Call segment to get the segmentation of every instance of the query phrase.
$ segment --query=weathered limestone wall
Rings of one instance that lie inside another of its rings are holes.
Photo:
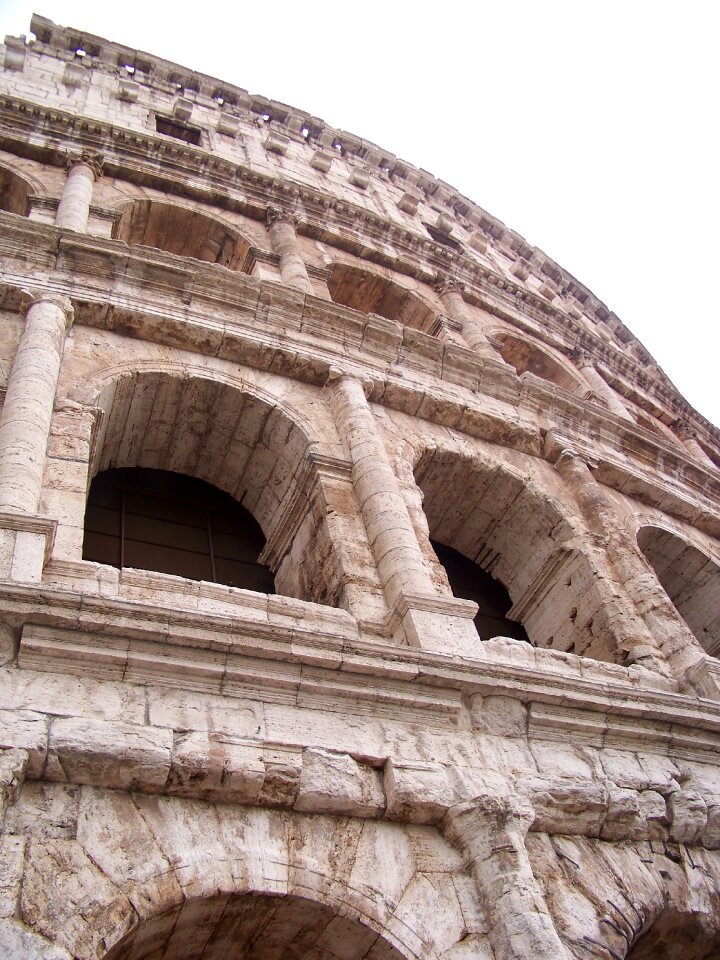
[[[720,955],[720,668],[720,434],[690,408],[616,316],[548,257],[441,181],[316,118],[134,50],[33,18],[34,43],[6,39],[0,87],[0,955],[36,960],[223,960],[238,951],[255,960],[290,954],[310,960],[708,959]],[[267,540],[259,560],[275,574],[276,595],[83,559],[85,509],[92,478],[115,467],[168,470],[209,482],[249,509]],[[430,539],[454,548],[500,582],[531,643],[500,637],[481,641],[473,626],[476,602],[455,597]]]

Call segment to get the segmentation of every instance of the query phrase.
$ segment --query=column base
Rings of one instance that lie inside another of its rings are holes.
[[[51,554],[57,526],[57,521],[42,516],[0,512],[0,579],[24,583],[37,583],[41,581],[43,569]]]
[[[390,628],[395,641],[433,653],[477,659],[482,657],[482,643],[473,622],[479,606],[474,601],[425,595],[404,595],[396,603],[390,618]]]

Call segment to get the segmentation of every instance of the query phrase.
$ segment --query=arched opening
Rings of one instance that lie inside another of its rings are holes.
[[[274,593],[274,580],[268,568],[257,561],[266,542],[261,529],[251,514],[227,494],[204,481],[172,472],[139,468],[106,470],[93,479],[87,501],[83,558],[121,568],[127,567],[161,572],[198,580],[206,580],[266,593]]]
[[[691,544],[667,530],[652,526],[647,526],[640,529],[637,536],[638,545],[657,575],[658,579],[673,603],[707,653],[716,656],[720,655],[720,566]]]
[[[668,907],[655,921],[649,931],[639,937],[627,954],[626,960],[718,960],[720,956],[720,935],[716,926],[710,923],[708,917],[698,913],[683,913]]]
[[[30,191],[27,182],[8,168],[0,166],[0,210],[22,216],[27,216],[28,210],[28,199]]]
[[[136,200],[125,205],[113,233],[114,238],[133,244],[154,247],[176,255],[219,264],[233,270],[242,270],[250,245],[239,233],[221,221],[196,210],[177,205],[149,200]]]
[[[562,511],[561,505],[522,470],[475,455],[471,457],[439,448],[426,451],[415,468],[415,479],[423,494],[423,508],[431,540],[426,542],[428,560],[441,590],[453,585],[453,573],[440,569],[430,543],[434,541],[452,548],[503,587],[513,604],[502,612],[502,619],[516,622],[516,634],[502,627],[498,634],[529,640],[533,645],[615,662],[620,659],[612,621],[590,557],[581,549],[572,517]]]
[[[375,273],[342,263],[334,263],[328,281],[328,288],[333,301],[347,307],[366,313],[374,313],[399,323],[427,333],[432,326],[438,312],[433,310],[416,294],[392,280]]]
[[[486,640],[499,635],[529,642],[523,625],[508,618],[507,614],[512,606],[512,602],[506,589],[488,573],[456,550],[436,541],[431,541],[432,547],[444,569],[454,596],[463,599],[475,601],[478,605],[478,612],[474,619],[475,626],[481,639]]]
[[[580,377],[573,374],[558,360],[532,342],[501,332],[493,337],[500,343],[500,353],[503,359],[510,365],[514,367],[519,375],[528,372],[538,377],[558,385],[571,392],[588,389],[586,384]]]
[[[365,960],[406,960],[400,952],[371,927],[316,901],[293,895],[277,896],[262,894],[248,894],[244,896],[220,895],[205,899],[186,900],[181,905],[140,923],[106,953],[103,960],[215,960]]]
[[[333,606],[345,605],[345,580],[330,535],[316,470],[310,455],[311,440],[302,425],[279,406],[224,382],[160,371],[147,371],[119,376],[107,384],[95,401],[102,413],[87,481],[109,469],[140,468],[150,471],[167,471],[213,485],[250,513],[267,541],[259,560],[272,570],[278,594]]]

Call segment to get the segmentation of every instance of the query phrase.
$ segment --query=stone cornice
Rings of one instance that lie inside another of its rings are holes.
[[[459,252],[343,199],[327,195],[308,185],[280,180],[179,142],[170,142],[140,131],[132,131],[94,120],[0,95],[0,147],[49,163],[64,165],[68,153],[29,137],[29,131],[40,125],[48,132],[62,132],[64,142],[72,142],[74,150],[103,150],[107,174],[143,184],[151,183],[164,190],[237,211],[263,222],[269,203],[289,216],[301,202],[305,213],[299,220],[298,231],[388,266],[432,284],[438,273],[451,274],[465,286],[467,298],[509,323],[543,339],[543,328],[551,328],[565,343],[565,353],[580,345],[622,378],[630,379],[671,409],[674,418],[688,419],[712,430],[716,429],[690,406],[667,379],[622,352],[622,343],[610,344],[595,335],[570,314],[551,305],[545,298]],[[400,256],[389,259],[382,249],[390,243]],[[374,256],[367,237],[379,241]],[[591,311],[587,317],[594,323],[598,317]],[[207,180],[214,185],[209,192]]]
[[[258,602],[272,605],[276,597],[251,596],[253,611],[249,617],[243,616],[243,596],[227,615],[174,608],[162,597],[155,606],[149,597],[141,603],[98,595],[2,582],[0,592],[9,623],[24,627],[19,666],[55,672],[78,672],[133,682],[188,687],[218,691],[237,696],[252,695],[251,686],[262,687],[264,697],[274,689],[280,697],[306,682],[320,693],[329,685],[340,686],[351,703],[378,699],[371,680],[379,680],[393,709],[428,711],[427,719],[454,727],[463,694],[506,695],[530,703],[547,705],[537,715],[555,712],[570,727],[574,711],[615,717],[627,735],[662,742],[684,730],[706,731],[713,742],[711,752],[720,748],[720,702],[673,691],[666,682],[648,683],[647,673],[638,667],[625,668],[503,639],[479,642],[477,660],[366,640],[351,634],[348,614],[290,600],[285,617],[282,597],[278,598],[277,613],[264,621],[259,615]],[[107,630],[109,614],[122,626]],[[137,647],[137,669],[127,669]],[[317,611],[324,614],[325,624],[318,620]],[[218,647],[217,636],[226,638]]]
[[[591,318],[612,322],[621,339],[634,339],[628,330],[591,292],[544,253],[527,242],[523,237],[443,181],[395,156],[377,145],[348,132],[334,128],[303,110],[250,93],[244,89],[146,53],[130,49],[102,38],[58,25],[46,18],[34,14],[31,26],[37,40],[26,47],[21,38],[7,38],[12,43],[35,56],[56,58],[77,65],[74,53],[78,42],[86,49],[80,70],[105,71],[115,77],[124,64],[133,70],[133,82],[160,96],[177,93],[178,88],[194,103],[200,103],[218,112],[220,119],[266,124],[273,133],[309,146],[330,157],[338,154],[364,176],[396,184],[415,204],[423,196],[451,224],[456,223],[478,238],[477,249],[497,246],[521,267],[517,274],[526,276],[529,269],[539,277],[552,277],[559,289],[566,291]]]

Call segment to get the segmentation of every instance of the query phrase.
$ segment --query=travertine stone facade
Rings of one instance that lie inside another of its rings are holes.
[[[142,53],[34,17],[32,42],[8,37],[0,53],[0,356],[4,389],[0,432],[0,956],[33,960],[271,960],[283,957],[329,960],[708,960],[720,956],[720,433],[688,405],[620,320],[564,269],[444,182],[311,115]],[[266,540],[258,561],[274,573],[276,594],[161,571],[87,557],[86,506],[93,479],[117,470],[168,471],[211,484],[250,511]],[[522,625],[530,641],[477,634],[477,608],[439,560],[437,544],[467,558],[472,577],[508,594],[503,616]]]

